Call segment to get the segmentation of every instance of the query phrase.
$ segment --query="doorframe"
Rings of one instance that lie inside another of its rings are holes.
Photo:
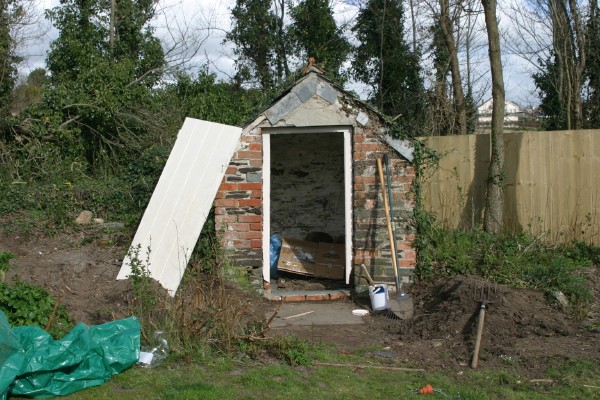
[[[349,285],[352,268],[353,254],[352,248],[353,240],[352,178],[352,136],[353,128],[350,126],[321,126],[317,127],[296,127],[274,128],[261,128],[263,151],[263,162],[262,175],[263,185],[262,189],[263,207],[263,225],[262,242],[263,264],[263,280],[268,283],[270,280],[270,240],[271,232],[270,227],[271,217],[270,213],[271,169],[271,148],[270,139],[271,135],[290,134],[333,133],[342,133],[344,145],[344,198],[345,248],[345,283]]]

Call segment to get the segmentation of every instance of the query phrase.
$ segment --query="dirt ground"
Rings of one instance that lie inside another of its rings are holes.
[[[435,282],[415,283],[408,289],[415,306],[413,317],[409,320],[398,320],[381,313],[366,316],[362,325],[293,327],[288,330],[310,341],[335,343],[341,354],[364,353],[365,349],[375,349],[366,355],[383,360],[428,370],[443,370],[456,375],[468,368],[474,345],[479,304],[476,300],[479,289],[488,284],[469,277],[458,277]],[[595,302],[584,317],[578,318],[564,311],[557,304],[551,304],[537,291],[511,288],[499,285],[490,292],[480,356],[480,368],[503,368],[530,379],[541,378],[548,369],[559,366],[569,359],[585,359],[600,364],[600,266],[582,271],[594,293]],[[62,293],[61,302],[76,320],[90,324],[98,324],[126,316],[129,310],[128,304],[131,294],[128,282],[115,280],[126,251],[126,240],[103,240],[101,231],[97,228],[47,238],[21,237],[15,234],[0,233],[0,251],[10,251],[17,256],[7,276],[8,283],[15,275],[25,282],[40,285],[56,296]],[[277,304],[256,297],[256,315],[265,315],[276,309]],[[358,303],[365,303],[365,299],[354,299]]]

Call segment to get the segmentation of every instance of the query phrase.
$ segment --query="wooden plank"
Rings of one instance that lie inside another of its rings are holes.
[[[131,273],[131,262],[140,261],[147,267],[152,278],[156,279],[173,297],[178,287],[198,237],[211,208],[213,200],[241,134],[241,128],[187,118],[182,127],[130,247],[130,253],[125,257],[117,279],[126,279]],[[131,254],[131,249],[139,248],[139,255]]]

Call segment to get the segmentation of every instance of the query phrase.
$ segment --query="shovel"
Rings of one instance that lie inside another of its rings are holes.
[[[399,319],[408,319],[412,317],[413,307],[413,302],[411,297],[402,290],[402,286],[400,282],[398,271],[398,257],[396,249],[396,240],[395,227],[392,220],[391,213],[391,192],[387,156],[386,154],[386,172],[388,184],[387,186],[384,177],[383,167],[381,158],[377,157],[377,161],[380,183],[383,197],[386,216],[386,221],[392,255],[392,263],[395,277],[396,293],[396,297],[389,300],[390,309]]]

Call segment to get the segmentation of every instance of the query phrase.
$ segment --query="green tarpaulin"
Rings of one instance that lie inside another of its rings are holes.
[[[3,313],[0,310],[0,400],[4,400],[9,395],[37,398],[45,398],[68,394],[106,382],[112,376],[130,367],[138,361],[140,349],[140,325],[138,319],[133,317],[91,327],[80,323],[62,339],[56,341],[45,331],[38,327],[16,327],[11,329]]]

